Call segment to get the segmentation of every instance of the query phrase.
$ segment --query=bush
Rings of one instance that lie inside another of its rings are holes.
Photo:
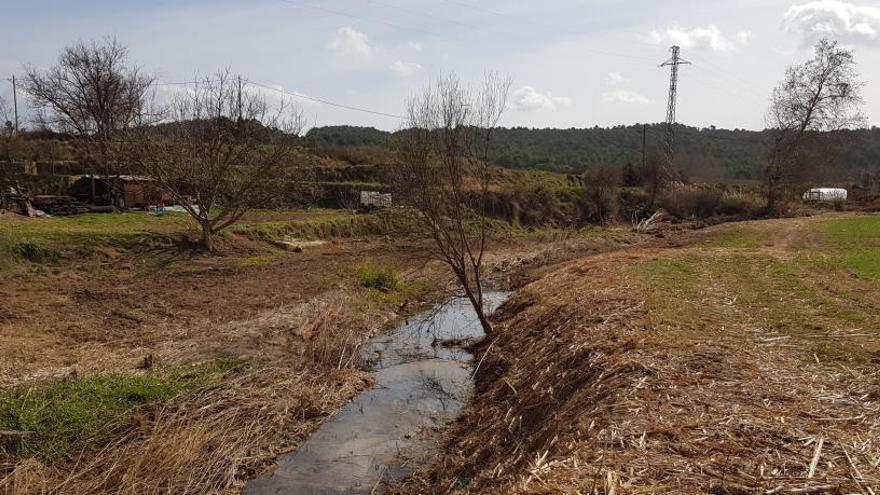
[[[746,215],[756,215],[761,209],[763,204],[761,198],[754,194],[737,191],[729,192],[722,190],[722,186],[677,185],[660,195],[659,206],[678,218],[687,219],[700,219],[707,218],[717,215],[741,216]]]
[[[383,267],[370,263],[368,263],[357,267],[357,275],[359,283],[362,287],[371,288],[386,292],[397,289],[399,285],[399,279],[394,269],[389,267]]]
[[[601,224],[614,219],[618,212],[618,193],[620,181],[620,175],[618,171],[607,168],[590,169],[583,175],[584,200],[581,207],[583,215],[587,221]]]
[[[58,254],[53,250],[38,243],[31,241],[23,241],[14,245],[13,250],[17,256],[33,263],[38,263],[55,262],[58,258]]]
[[[717,213],[721,215],[744,215],[751,216],[759,214],[764,205],[763,201],[758,195],[738,192],[728,193],[723,194],[721,201],[718,207]]]
[[[723,194],[718,190],[702,188],[690,185],[677,185],[664,192],[659,199],[659,206],[678,218],[706,218],[715,215],[720,207]]]

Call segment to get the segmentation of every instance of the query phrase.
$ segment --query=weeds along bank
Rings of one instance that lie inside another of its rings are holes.
[[[334,260],[342,266],[331,284],[311,266],[242,267],[231,274],[193,274],[177,280],[185,286],[167,298],[157,298],[158,283],[136,289],[131,283],[105,282],[104,288],[79,286],[70,294],[79,301],[61,321],[36,305],[16,311],[14,323],[3,325],[2,374],[5,384],[0,393],[0,493],[19,494],[66,493],[76,494],[233,493],[247,480],[271,466],[276,456],[295,447],[326,418],[373,381],[370,375],[360,370],[357,346],[392,322],[404,300],[417,307],[432,285],[393,270],[371,275],[376,268],[370,264],[361,275],[362,257]],[[263,302],[272,289],[291,290],[289,296]],[[42,321],[21,321],[17,313],[40,313]],[[186,280],[208,276],[209,280]]]
[[[399,493],[690,493],[862,493],[880,484],[880,419],[880,371],[876,360],[880,353],[880,279],[864,253],[876,252],[878,217],[846,217],[838,219],[797,219],[719,226],[716,239],[687,248],[622,251],[568,262],[516,292],[495,317],[498,336],[474,351],[483,360],[477,375],[477,396],[459,423],[444,433],[442,460],[392,489]]]

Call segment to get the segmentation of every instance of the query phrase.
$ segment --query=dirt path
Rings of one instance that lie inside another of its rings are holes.
[[[718,226],[716,240],[685,248],[628,250],[576,260],[562,265],[517,292],[497,317],[502,331],[479,351],[486,354],[478,381],[478,396],[461,423],[449,432],[443,462],[416,475],[396,490],[408,493],[712,493],[716,494],[825,493],[880,493],[880,283],[856,279],[811,257],[823,242],[811,225],[820,219],[793,219]]]

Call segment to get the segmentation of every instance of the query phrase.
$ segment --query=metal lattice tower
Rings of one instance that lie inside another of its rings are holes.
[[[690,62],[680,58],[680,46],[673,46],[669,49],[672,55],[670,59],[661,64],[660,67],[670,66],[670,81],[665,132],[666,156],[667,175],[671,175],[673,170],[674,148],[674,126],[676,122],[676,108],[678,73],[678,67],[681,65],[689,65]]]

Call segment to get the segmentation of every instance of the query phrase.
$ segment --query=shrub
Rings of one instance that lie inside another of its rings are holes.
[[[659,205],[671,214],[679,218],[706,218],[715,215],[718,211],[722,201],[722,193],[718,190],[702,188],[691,185],[680,185],[672,187],[659,198]]]
[[[22,241],[14,245],[13,248],[14,253],[21,258],[34,263],[41,263],[57,261],[58,255],[55,251],[38,243],[31,241]]]
[[[659,198],[659,205],[671,214],[679,218],[688,219],[698,219],[707,218],[717,215],[757,215],[763,209],[763,201],[757,194],[741,191],[727,191],[724,185],[679,185],[671,188]]]
[[[732,193],[724,193],[718,206],[717,213],[723,215],[757,215],[762,209],[764,205],[762,200],[758,195],[738,192]]]
[[[370,263],[357,266],[357,275],[359,283],[362,287],[371,288],[386,292],[397,289],[399,285],[399,279],[394,269],[389,267],[383,267]]]
[[[620,175],[618,171],[607,168],[590,169],[583,175],[584,199],[582,203],[582,213],[587,221],[601,223],[614,219],[618,212],[618,192],[620,181]]]

